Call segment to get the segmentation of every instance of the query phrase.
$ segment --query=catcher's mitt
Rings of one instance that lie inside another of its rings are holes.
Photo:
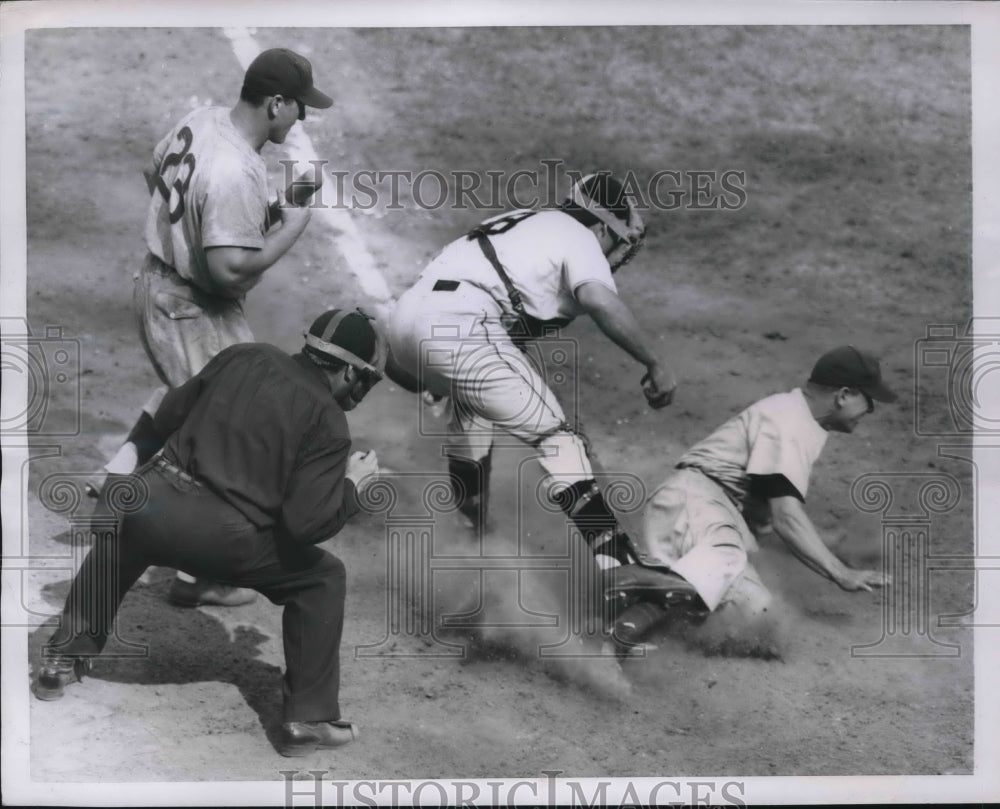
[[[648,372],[640,380],[644,395],[650,407],[654,409],[660,409],[670,404],[673,399],[673,389],[667,390],[662,390],[653,386],[651,376]]]

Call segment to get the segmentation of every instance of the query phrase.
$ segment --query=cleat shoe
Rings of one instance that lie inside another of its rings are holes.
[[[647,601],[667,607],[682,605],[688,605],[696,611],[703,609],[704,605],[695,588],[684,578],[668,569],[651,567],[635,564],[629,564],[608,569],[604,573],[604,600],[606,605],[618,607],[619,613],[638,601]]]
[[[654,645],[644,642],[645,637],[658,625],[668,617],[668,609],[660,605],[648,602],[638,602],[630,607],[614,622],[611,633],[615,651],[619,657],[640,656],[655,649]]]
[[[62,698],[66,686],[73,683],[83,680],[84,675],[89,673],[92,667],[92,660],[88,657],[55,656],[43,661],[37,677],[32,686],[32,690],[38,700],[53,701]]]
[[[253,602],[256,598],[256,591],[246,588],[241,588],[200,579],[194,582],[188,582],[175,577],[168,594],[168,601],[175,606],[186,607],[196,607],[206,605],[231,607],[244,605]]]
[[[348,721],[329,721],[297,722],[287,722],[282,725],[278,750],[281,755],[288,757],[306,756],[321,749],[329,749],[345,745],[357,739],[359,735],[358,727]]]

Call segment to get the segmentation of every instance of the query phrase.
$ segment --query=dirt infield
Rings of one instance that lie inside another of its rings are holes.
[[[490,213],[524,197],[566,191],[565,170],[631,172],[645,194],[659,171],[728,173],[739,189],[708,202],[682,183],[683,205],[668,205],[671,175],[662,175],[644,250],[618,277],[620,291],[681,379],[674,405],[651,412],[640,393],[640,369],[587,322],[576,323],[562,335],[568,358],[548,372],[578,409],[608,475],[657,486],[683,449],[758,397],[801,384],[818,354],[845,341],[873,348],[901,402],[878,407],[853,436],[832,436],[816,469],[807,507],[843,559],[858,566],[884,563],[883,531],[898,523],[929,526],[928,552],[947,558],[973,555],[973,477],[947,403],[947,377],[920,360],[929,325],[965,325],[972,315],[970,33],[957,26],[719,28],[260,29],[259,47],[288,46],[305,53],[337,106],[302,125],[329,171],[344,170],[348,193],[359,172],[427,172],[419,190],[404,182],[395,201],[384,181],[349,214],[393,296],[405,289],[431,254],[487,214],[454,205],[457,171],[479,177],[486,197],[490,170],[504,177]],[[941,569],[921,580],[906,617],[932,623],[892,624],[903,584],[885,593],[846,593],[807,570],[773,537],[764,537],[756,566],[780,600],[779,618],[755,636],[714,616],[699,634],[669,633],[645,660],[568,657],[560,645],[573,618],[562,567],[518,573],[484,560],[485,574],[440,562],[445,557],[568,558],[563,521],[533,503],[538,470],[522,447],[498,450],[492,534],[482,551],[464,543],[449,514],[436,516],[432,588],[413,604],[390,585],[393,519],[419,514],[422,492],[442,471],[439,416],[387,382],[349,419],[357,447],[374,447],[400,499],[389,512],[361,516],[325,546],[345,560],[349,576],[342,695],[345,717],[361,724],[362,740],[335,753],[306,759],[301,769],[331,768],[339,779],[537,777],[547,770],[573,777],[970,774],[973,766],[973,645],[967,618],[976,600],[970,571]],[[80,433],[36,442],[27,485],[30,552],[51,562],[30,578],[31,666],[68,589],[73,514],[55,513],[39,500],[47,475],[92,471],[121,440],[156,380],[137,339],[131,311],[132,275],[142,259],[146,193],[140,171],[165,128],[195,105],[233,103],[243,74],[221,29],[101,29],[29,31],[26,61],[28,320],[34,330],[54,325],[79,345],[79,385],[52,389],[48,419],[82,418]],[[156,569],[126,597],[118,637],[149,652],[105,659],[59,703],[30,703],[30,778],[51,782],[276,780],[288,765],[271,746],[280,714],[280,611],[262,599],[244,608],[181,610],[164,602],[170,572]],[[302,239],[247,298],[256,337],[293,351],[307,322],[332,304],[384,305],[362,294],[316,215]],[[864,474],[888,480],[895,500],[884,510],[853,486]],[[926,484],[956,495],[936,511],[927,509]],[[273,190],[282,185],[279,148],[267,146]],[[443,617],[478,610],[479,629]],[[539,181],[505,185],[518,169],[537,173]],[[898,581],[917,581],[896,556]],[[545,161],[560,161],[551,187]]]

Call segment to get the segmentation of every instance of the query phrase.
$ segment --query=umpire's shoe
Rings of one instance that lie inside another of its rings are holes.
[[[39,700],[52,701],[62,698],[66,686],[75,682],[82,681],[85,674],[90,672],[92,665],[92,661],[89,657],[55,656],[47,659],[43,662],[36,679],[32,686],[32,691]]]
[[[281,755],[288,757],[299,757],[308,755],[318,750],[339,747],[357,739],[359,734],[357,726],[348,721],[285,722],[282,726],[278,750]]]
[[[666,608],[683,607],[694,614],[706,612],[707,608],[696,590],[686,579],[667,569],[634,564],[627,564],[605,570],[603,589],[606,610],[614,615],[620,615],[632,605],[640,601],[650,602]]]

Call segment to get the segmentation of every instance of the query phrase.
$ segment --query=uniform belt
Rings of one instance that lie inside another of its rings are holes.
[[[160,469],[170,474],[176,478],[186,483],[196,485],[202,485],[194,477],[162,456],[158,456],[154,461],[154,465]]]
[[[681,462],[675,465],[676,469],[696,472],[714,483],[725,491],[725,487],[714,477],[697,465]]]

